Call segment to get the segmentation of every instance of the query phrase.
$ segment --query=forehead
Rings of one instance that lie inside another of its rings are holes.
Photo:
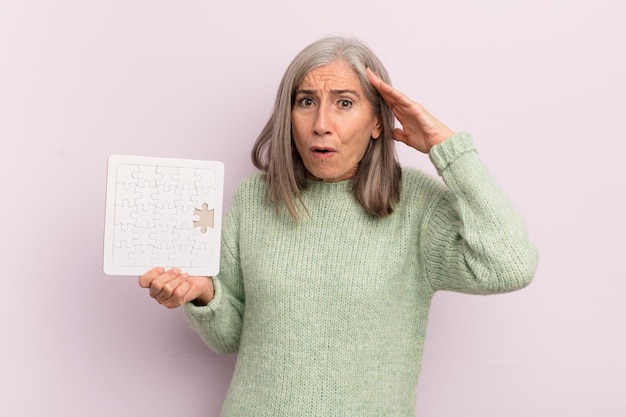
[[[350,89],[360,91],[362,90],[361,83],[355,70],[343,60],[338,60],[313,69],[307,73],[299,86],[302,89]]]

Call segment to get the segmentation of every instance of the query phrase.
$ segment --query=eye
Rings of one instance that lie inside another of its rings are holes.
[[[351,100],[345,99],[340,99],[338,103],[341,108],[347,109],[351,108],[353,104]]]
[[[310,107],[314,105],[315,103],[313,99],[309,97],[303,97],[298,100],[298,105],[301,107]]]

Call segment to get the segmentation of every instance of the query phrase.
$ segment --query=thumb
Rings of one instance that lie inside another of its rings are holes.
[[[395,140],[406,144],[407,142],[408,137],[404,131],[405,130],[403,130],[399,128],[395,128],[392,132],[392,138]]]

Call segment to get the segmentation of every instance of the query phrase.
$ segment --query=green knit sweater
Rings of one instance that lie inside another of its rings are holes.
[[[479,294],[502,293],[522,288],[531,281],[537,262],[536,252],[529,240],[522,220],[480,162],[469,134],[458,134],[431,150],[430,157],[446,185],[414,169],[403,169],[401,199],[392,215],[380,220],[367,214],[353,197],[350,180],[336,183],[311,182],[301,195],[310,215],[296,225],[287,215],[277,215],[273,207],[265,201],[265,183],[259,173],[248,178],[238,188],[224,223],[221,271],[214,279],[215,299],[205,308],[186,304],[186,314],[192,326],[213,349],[219,352],[238,352],[236,368],[223,409],[222,416],[356,416],[415,416],[416,389],[431,298],[437,289]]]

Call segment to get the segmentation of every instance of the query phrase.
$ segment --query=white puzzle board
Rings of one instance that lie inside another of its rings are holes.
[[[219,271],[224,169],[223,163],[216,161],[207,161],[123,155],[110,155],[108,163],[108,168],[104,241],[104,254],[103,271],[109,275],[140,275],[155,266],[178,267],[192,275],[215,276]]]

